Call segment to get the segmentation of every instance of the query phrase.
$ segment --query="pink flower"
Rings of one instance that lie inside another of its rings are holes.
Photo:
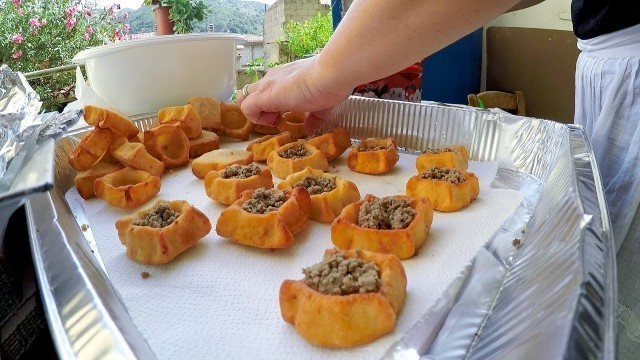
[[[90,34],[90,35],[95,33],[95,30],[94,29],[90,24],[87,28],[87,33]]]
[[[83,37],[85,40],[89,40],[90,36],[90,34],[86,33],[82,35],[84,36]]]
[[[29,23],[29,25],[36,29],[40,27],[41,25],[38,19],[36,18],[31,18],[28,23]]]
[[[76,23],[76,21],[75,17],[71,17],[66,20],[65,25],[67,30],[70,30],[75,27]]]
[[[18,34],[13,36],[11,41],[16,44],[20,44],[23,43],[24,39],[22,34]]]
[[[14,6],[17,7],[21,4],[21,0],[14,0],[12,1]]]
[[[24,11],[22,8],[19,8],[17,11],[17,12],[19,15],[23,15]]]
[[[125,33],[128,33],[130,30],[130,24],[124,24],[124,27],[123,28]]]
[[[117,40],[124,40],[125,38],[125,36],[120,32],[121,31],[116,29],[115,31],[114,29],[114,35]]]
[[[130,14],[126,12],[124,13],[123,14],[123,19],[127,19],[129,15]]]
[[[65,9],[65,15],[68,17],[72,16],[77,10],[77,8],[73,6],[71,6]]]
[[[90,9],[86,10],[85,11],[85,16],[87,17],[91,17],[92,15],[92,13]]]
[[[43,26],[47,24],[47,20],[46,19],[42,19],[41,21],[40,19],[40,26]]]
[[[12,54],[12,58],[15,59],[16,59],[20,58],[23,54],[22,50],[15,52]]]

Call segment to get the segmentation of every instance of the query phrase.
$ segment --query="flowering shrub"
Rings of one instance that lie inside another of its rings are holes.
[[[119,14],[120,6],[115,4],[106,9],[97,7],[92,1],[66,0],[0,0],[0,62],[9,65],[12,70],[27,72],[68,65],[75,54],[84,49],[117,40],[124,40],[129,30],[129,24],[123,23],[129,14]],[[73,72],[48,78],[37,79],[29,82],[40,95],[46,109],[54,109],[61,100],[70,96],[75,78]]]

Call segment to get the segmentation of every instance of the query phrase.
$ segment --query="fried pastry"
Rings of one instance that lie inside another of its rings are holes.
[[[145,203],[152,198],[159,192],[161,185],[160,178],[143,171],[126,167],[122,169],[97,179],[94,183],[95,192],[96,196],[102,199],[107,203],[112,206],[124,209],[128,209],[135,208]]]
[[[144,171],[154,176],[161,177],[164,171],[164,163],[151,156],[146,150],[143,144],[130,142],[124,137],[120,137],[114,141],[111,147],[113,148],[111,154],[117,161],[125,166],[135,169]]]
[[[278,189],[289,190],[298,187],[304,187],[310,195],[312,207],[311,208],[310,219],[320,222],[329,223],[333,221],[341,212],[344,207],[359,200],[360,196],[359,190],[354,183],[332,174],[321,171],[307,166],[304,170],[290,175],[278,184]]]
[[[281,132],[287,131],[297,138],[308,136],[307,132],[306,121],[308,113],[304,112],[286,112],[281,115],[277,121],[277,129]]]
[[[208,152],[193,160],[192,165],[192,171],[195,176],[201,179],[205,179],[206,175],[211,171],[216,170],[216,171],[221,170],[233,164],[243,165],[247,165],[253,162],[253,154],[250,152],[241,150],[221,149]]]
[[[81,141],[77,145],[71,152],[68,157],[69,164],[77,171],[85,171],[89,169],[103,157],[107,151],[113,139],[113,133],[110,129],[102,128],[96,128],[83,137]]]
[[[209,151],[215,150],[219,149],[219,139],[218,135],[213,132],[203,130],[201,135],[198,139],[189,140],[190,145],[189,152],[189,157],[193,159],[198,157]]]
[[[124,166],[119,163],[116,164],[100,161],[88,170],[78,173],[74,179],[75,185],[80,196],[86,200],[95,197],[94,183],[96,179],[100,178],[123,168]]]
[[[189,163],[189,140],[186,135],[182,130],[179,124],[165,124],[151,129],[144,132],[144,145],[148,153],[165,164],[165,168],[175,168]]]
[[[277,135],[267,135],[260,138],[252,142],[248,145],[246,150],[252,152],[254,156],[253,160],[259,162],[266,161],[269,154],[270,153],[275,150],[286,144],[296,141],[295,137],[294,137],[288,132],[284,132]]]
[[[305,275],[303,280],[285,280],[280,287],[279,299],[282,318],[288,323],[294,326],[297,332],[310,343],[320,346],[334,348],[352,347],[370,342],[392,331],[395,327],[397,316],[405,304],[407,279],[402,263],[393,255],[375,253],[364,250],[340,251],[333,249],[326,251],[322,262],[302,270]]]
[[[328,168],[328,161],[322,152],[312,145],[300,141],[287,144],[269,153],[267,160],[267,165],[276,176],[283,179],[292,174],[300,171],[307,167],[306,166],[324,171]]]
[[[168,124],[179,123],[182,130],[184,132],[188,139],[195,139],[199,138],[202,132],[201,121],[199,116],[195,110],[191,105],[186,105],[182,106],[178,106],[163,108],[158,113],[158,119],[160,124]]]
[[[217,222],[216,231],[219,236],[232,239],[233,241],[241,244],[259,248],[285,248],[291,246],[294,242],[294,235],[304,229],[307,224],[311,206],[311,202],[308,192],[303,188],[297,188],[289,192],[276,189],[262,189],[248,190],[242,193],[240,198],[222,212]]]
[[[195,97],[189,99],[188,103],[193,107],[200,118],[202,128],[209,130],[221,130],[221,102],[215,98],[205,97]]]
[[[320,150],[325,156],[330,163],[342,155],[351,145],[351,140],[349,134],[345,128],[341,127],[337,127],[328,132],[311,137],[305,141],[305,142],[314,146]]]
[[[423,173],[432,167],[455,168],[461,171],[466,171],[468,166],[468,153],[466,147],[461,145],[452,146],[439,148],[429,148],[426,150],[416,158],[416,167],[419,173]]]
[[[223,135],[229,137],[245,141],[249,139],[250,133],[253,128],[253,123],[248,120],[241,111],[239,105],[235,103],[221,103],[221,126]]]
[[[425,197],[396,196],[381,198],[368,194],[364,199],[345,207],[341,213],[333,222],[331,228],[331,240],[338,249],[363,249],[375,252],[393,254],[401,259],[407,259],[413,257],[418,249],[425,243],[432,223],[433,215],[433,210],[429,199]]]
[[[230,205],[240,198],[242,192],[246,190],[254,190],[260,188],[264,188],[268,189],[273,187],[272,175],[269,169],[262,169],[253,163],[248,165],[231,165],[222,170],[216,171],[210,171],[205,178],[205,189],[207,196],[223,204]]]
[[[116,136],[124,136],[130,139],[139,133],[139,129],[125,116],[111,110],[91,105],[86,105],[84,108],[84,114],[83,116],[87,124],[96,126],[97,127],[105,129],[110,129]]]
[[[363,141],[358,146],[353,146],[347,157],[347,165],[352,171],[369,174],[382,174],[390,171],[395,165],[399,159],[399,157],[394,140],[390,138],[386,139],[375,139],[371,138]]]
[[[117,220],[115,224],[121,243],[126,246],[126,252],[128,257],[137,262],[145,264],[155,265],[167,263],[194,245],[211,231],[212,226],[207,216],[187,202],[182,200],[168,201],[158,200],[152,207],[141,210],[132,215]]]
[[[409,179],[406,185],[406,193],[410,196],[420,196],[429,198],[434,208],[439,211],[450,212],[459,210],[467,206],[476,199],[479,193],[479,185],[478,178],[471,172],[465,172],[453,168],[431,167],[424,172]]]

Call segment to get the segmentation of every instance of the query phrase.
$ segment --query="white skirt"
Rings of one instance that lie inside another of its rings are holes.
[[[590,139],[602,179],[617,249],[618,289],[618,330],[620,359],[637,359],[640,355],[640,24],[626,29],[585,41],[579,39],[578,46],[582,51],[578,59],[576,70],[576,102],[575,123],[584,127],[587,135]]]

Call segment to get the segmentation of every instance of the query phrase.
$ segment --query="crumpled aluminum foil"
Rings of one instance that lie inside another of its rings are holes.
[[[37,93],[31,87],[21,73],[12,71],[7,65],[1,65],[0,70],[0,191],[2,191],[2,184],[11,184],[13,179],[8,178],[16,175],[17,171],[7,171],[10,165],[12,169],[19,169],[25,157],[23,156],[16,158],[20,152],[26,150],[24,145],[35,139],[42,124],[38,114],[42,104]],[[35,145],[35,141],[30,142]]]

